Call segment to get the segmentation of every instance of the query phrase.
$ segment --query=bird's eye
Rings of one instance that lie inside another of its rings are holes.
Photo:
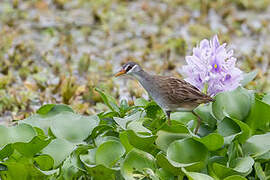
[[[127,72],[133,68],[130,66],[128,66],[126,70],[126,72]]]

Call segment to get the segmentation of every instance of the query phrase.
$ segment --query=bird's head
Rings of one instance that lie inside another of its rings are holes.
[[[121,70],[119,72],[115,74],[115,77],[125,74],[133,75],[134,74],[141,71],[142,69],[137,63],[133,62],[129,62],[123,65]]]

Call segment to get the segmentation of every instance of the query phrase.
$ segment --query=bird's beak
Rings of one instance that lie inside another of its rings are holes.
[[[121,70],[117,73],[116,72],[115,77],[117,77],[126,73],[126,70],[123,69]]]

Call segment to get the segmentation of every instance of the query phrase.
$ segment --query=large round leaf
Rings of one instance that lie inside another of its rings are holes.
[[[263,97],[262,101],[269,105],[270,105],[270,93],[268,93]]]
[[[162,168],[159,168],[156,172],[156,174],[159,178],[161,180],[174,180],[175,179],[174,175],[167,171]]]
[[[257,157],[269,151],[270,151],[270,133],[266,133],[268,134],[256,135],[255,135],[249,138],[243,146],[244,153],[247,155],[250,155],[254,157]]]
[[[37,135],[34,129],[30,125],[22,123],[16,126],[10,127],[7,128],[7,127],[0,125],[0,148],[2,148],[6,145],[11,143],[22,142],[27,143],[31,141],[33,137]]]
[[[158,136],[155,142],[156,142],[157,147],[165,152],[166,152],[168,147],[170,144],[171,143],[176,140],[183,139],[187,137],[191,137],[190,133],[189,135],[189,131],[186,127],[186,126],[179,124],[173,126],[169,126],[166,124],[157,132],[157,136]]]
[[[165,155],[160,152],[161,153],[158,153],[156,157],[157,163],[157,164],[165,170],[173,174],[174,175],[181,175],[179,174],[183,175],[183,172],[181,171],[181,167],[174,167],[168,160]]]
[[[22,142],[18,142],[13,144],[13,148],[17,150],[21,154],[27,157],[32,157],[42,150],[45,147],[51,142],[51,139],[47,138],[48,139],[43,139],[38,136],[36,136],[28,143]]]
[[[227,177],[223,180],[248,180],[244,177],[239,175],[233,175],[231,176]]]
[[[52,157],[48,155],[43,154],[41,155],[40,155],[34,158],[34,161],[41,170],[47,171],[53,168],[54,164],[54,161]]]
[[[97,148],[92,148],[94,149],[89,149],[87,154],[81,154],[80,157],[81,161],[85,164],[90,165],[88,166],[93,165],[95,164],[95,159],[96,161],[95,156]]]
[[[8,161],[1,163],[1,166],[4,166],[8,169],[0,172],[1,179],[11,180],[16,179],[24,180],[35,179],[47,179],[46,177],[47,175],[41,171],[29,162],[29,159],[24,158],[20,159],[20,162]]]
[[[254,165],[254,160],[249,156],[245,157],[239,157],[233,160],[230,166],[236,171],[240,173],[245,174],[251,171],[252,169],[253,163]]]
[[[42,151],[43,154],[46,154],[50,156],[54,159],[54,167],[56,167],[60,165],[71,153],[75,148],[75,145],[69,142],[64,139],[60,139],[59,138],[52,140],[49,145],[45,147]]]
[[[198,138],[200,137],[194,136],[193,139],[195,140],[202,143],[203,144],[211,151],[214,151],[222,147],[224,143],[224,141],[223,137],[219,134],[215,133],[211,133],[204,137]]]
[[[101,164],[107,167],[113,167],[118,160],[124,155],[125,151],[125,149],[123,145],[118,141],[111,140],[106,142],[105,142],[102,144],[97,148],[95,158],[96,156],[96,164]]]
[[[136,133],[132,130],[127,130],[127,137],[129,142],[133,147],[149,152],[153,149],[154,143],[157,136],[153,135],[145,135],[137,133]]]
[[[84,165],[84,166],[88,173],[92,178],[93,176],[95,180],[113,179],[115,179],[115,174],[116,170],[109,168],[106,167],[102,165],[98,165],[90,163],[89,164],[89,160],[86,158],[90,156],[82,156],[80,157]]]
[[[197,108],[196,108],[195,112],[199,115],[202,120],[203,123],[211,128],[214,128],[217,122],[217,120],[213,117],[212,112],[212,104],[210,103],[206,105],[206,104],[201,105]]]
[[[51,130],[54,135],[59,138],[63,138],[71,142],[81,142],[89,136],[94,128],[98,125],[99,121],[98,117],[96,116],[82,116],[74,113],[68,112],[63,112],[51,117],[52,121]]]
[[[113,118],[116,123],[123,129],[126,129],[127,127],[127,123],[134,121],[136,121],[144,117],[145,116],[145,112],[141,111],[139,111],[129,116],[123,118],[115,117]],[[140,122],[139,126],[141,127],[142,125]],[[147,128],[146,130],[148,131]],[[143,128],[145,128],[144,126]],[[140,130],[142,130],[141,128]]]
[[[203,168],[208,155],[208,151],[206,147],[201,143],[191,138],[185,138],[187,139],[177,140],[170,144],[167,150],[167,157],[171,164],[175,166],[176,167],[184,167],[193,166],[188,170],[195,170],[193,171],[199,170]]]
[[[133,149],[133,146],[129,143],[128,136],[127,132],[125,131],[124,131],[119,134],[119,138],[121,142],[125,148],[125,150],[127,153]]]
[[[37,114],[35,114],[21,121],[18,122],[21,123],[25,123],[30,125],[34,127],[37,127],[45,131],[46,135],[48,132],[49,127],[50,129],[52,118],[50,118],[62,112],[74,112],[69,106],[62,104],[57,104],[59,105],[53,104],[46,104],[37,110]]]
[[[251,72],[245,73],[243,74],[243,78],[240,82],[242,86],[244,86],[248,84],[250,82],[257,76],[258,72],[257,68],[256,70],[255,70]]]
[[[270,129],[270,105],[256,98],[255,98],[254,102],[251,107],[251,111],[246,121],[246,122],[253,131],[254,132],[257,130],[263,130],[264,132],[268,132]]]
[[[254,161],[251,157],[247,156],[247,157],[238,158],[234,159],[230,165],[230,167],[227,166],[227,163],[225,158],[219,159],[220,158],[212,159],[210,160],[208,170],[209,168],[209,173],[213,176],[220,178],[218,179],[223,179],[230,176],[235,175],[241,175],[245,176],[249,174],[252,170],[252,167],[254,163]]]
[[[239,120],[244,120],[244,119],[249,113],[252,98],[252,94],[247,90],[243,88],[240,87],[233,91],[224,92],[217,94],[215,98],[216,100],[212,105],[212,111],[214,115],[218,120],[222,120],[225,116],[229,116],[229,117],[238,119]]]
[[[171,120],[173,120],[186,125],[187,124],[192,120],[196,120],[196,116],[195,116],[190,112],[174,112],[172,113],[171,114]]]
[[[37,114],[43,115],[47,115],[50,116],[55,115],[61,112],[66,111],[71,112],[75,112],[70,107],[64,104],[47,104],[45,105],[44,105],[40,108],[37,110]]]
[[[189,172],[184,169],[186,168],[181,168],[184,173],[185,173],[189,180],[214,180],[213,178],[205,174],[200,173],[196,172]]]
[[[231,119],[227,117],[225,117],[222,121],[218,123],[217,128],[217,132],[224,137],[225,143],[226,144],[230,144],[235,137],[240,134],[241,134],[241,129],[238,124]]]
[[[147,133],[151,133],[151,131],[145,127],[144,128],[143,123],[144,119],[136,119],[138,120],[134,120],[127,124],[127,128],[128,130],[132,130],[137,133],[138,132]]]
[[[150,169],[154,171],[155,171],[156,167],[155,160],[153,156],[152,155],[140,150],[134,149],[127,154],[122,164],[121,165],[121,172],[123,176],[126,180],[135,180],[135,174],[137,174],[138,172],[142,172],[141,173],[146,169]]]

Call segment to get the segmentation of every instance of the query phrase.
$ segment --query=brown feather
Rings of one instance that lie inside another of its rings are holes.
[[[168,100],[167,104],[170,104],[176,108],[177,106],[185,108],[193,108],[203,103],[207,103],[211,101],[215,101],[211,97],[203,93],[198,89],[194,86],[187,82],[183,80],[178,79],[174,77],[164,76],[152,76],[152,77],[157,84],[157,85],[160,90],[160,95],[166,97],[167,101]]]

